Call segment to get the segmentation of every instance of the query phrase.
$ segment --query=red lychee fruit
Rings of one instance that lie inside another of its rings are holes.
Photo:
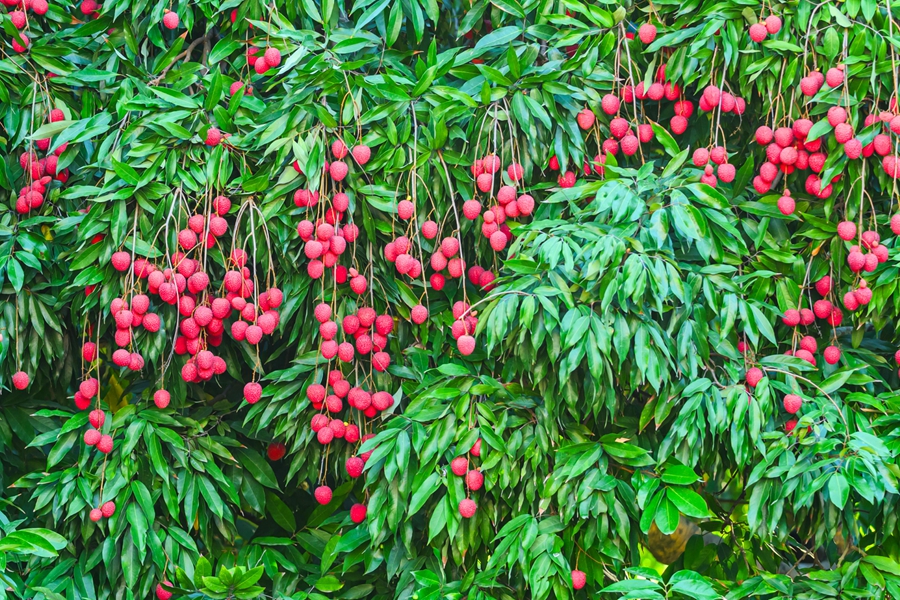
[[[112,254],[111,263],[115,270],[122,272],[127,271],[131,265],[131,256],[128,252],[120,251]]]
[[[348,458],[345,464],[345,468],[348,474],[352,478],[357,478],[361,476],[365,466],[365,462],[359,457],[354,456],[349,458]]]
[[[105,421],[105,414],[103,410],[99,409],[95,409],[89,413],[89,421],[92,426],[97,429],[101,429]]]
[[[750,387],[755,388],[762,379],[763,377],[763,372],[759,368],[753,367],[748,370],[746,374],[746,382]]]
[[[579,126],[582,130],[586,130],[590,129],[593,125],[595,121],[595,115],[590,109],[586,108],[581,110],[576,117],[577,122]]]
[[[800,409],[802,405],[802,399],[800,396],[793,394],[787,394],[783,400],[783,404],[785,411],[791,414],[796,414]]]
[[[650,23],[644,23],[639,27],[638,32],[638,36],[642,43],[647,44],[651,44],[655,39],[657,34],[657,30],[656,26]]]
[[[419,304],[411,309],[411,319],[414,323],[418,324],[422,324],[427,320],[428,316],[428,310],[424,305]]]
[[[471,355],[474,351],[476,343],[475,338],[469,335],[462,335],[457,341],[457,346],[459,351],[462,355],[467,356]]]
[[[347,164],[342,161],[335,161],[330,164],[329,169],[329,173],[332,178],[336,181],[342,181],[347,175],[349,171]]]
[[[116,504],[112,501],[107,501],[102,505],[100,509],[103,517],[108,518],[112,517],[116,511]]]
[[[333,492],[329,486],[322,485],[316,488],[314,495],[317,502],[321,505],[326,505],[330,503],[333,497]]]
[[[472,500],[467,498],[462,500],[459,504],[459,512],[462,517],[467,519],[473,517],[477,509],[477,504]]]
[[[578,590],[582,589],[586,583],[586,576],[585,572],[576,569],[571,571],[571,577],[573,589]]]
[[[286,447],[283,443],[279,442],[273,442],[268,445],[267,450],[267,456],[270,461],[277,461],[284,457],[286,453]]]
[[[163,586],[163,584],[172,588],[172,584],[169,580],[165,580],[156,586],[155,592],[158,600],[170,600],[173,594],[171,591],[166,590]]]
[[[368,146],[364,145],[357,145],[352,149],[351,153],[355,161],[361,166],[366,164],[370,160],[371,156],[371,150]]]
[[[94,522],[98,522],[104,517],[100,508],[95,508],[90,511],[89,516],[90,520]]]
[[[832,314],[833,306],[831,302],[827,300],[819,300],[814,303],[813,307],[813,311],[817,318],[826,319]]]
[[[101,432],[96,429],[92,428],[85,431],[83,438],[84,443],[88,446],[94,446],[98,444],[102,436]]]
[[[620,105],[620,101],[618,97],[612,94],[607,94],[603,96],[601,102],[601,106],[604,112],[608,115],[613,115],[617,113],[619,109]]]
[[[779,197],[777,202],[777,206],[781,213],[787,216],[792,215],[795,210],[796,204],[793,198],[789,194],[789,190],[785,190],[785,195]]]
[[[163,18],[163,24],[167,29],[172,30],[176,29],[179,25],[180,21],[179,17],[177,13],[171,11],[167,11]]]
[[[165,409],[169,405],[170,401],[170,396],[169,392],[163,389],[155,391],[153,397],[155,405],[160,409]]]
[[[479,491],[483,485],[484,481],[484,475],[480,470],[474,469],[466,472],[466,484],[469,489],[473,491]]]
[[[262,393],[262,386],[256,382],[248,382],[244,387],[243,393],[246,401],[250,404],[254,404],[260,400]]]
[[[761,23],[756,23],[749,28],[749,34],[751,39],[755,42],[762,42],[767,36],[768,32],[765,24]]]
[[[458,456],[451,461],[451,470],[455,475],[460,476],[465,475],[468,469],[468,459],[464,456]]]
[[[113,440],[111,436],[107,435],[102,435],[96,446],[99,451],[104,454],[109,454],[113,449]]]
[[[841,356],[840,349],[835,346],[827,346],[824,351],[824,358],[826,362],[831,365],[835,364],[839,361]]]
[[[622,138],[620,143],[623,153],[627,156],[631,156],[635,154],[638,150],[639,146],[639,141],[637,137],[633,135],[627,135]]]
[[[849,241],[856,237],[856,226],[853,222],[849,221],[844,221],[838,224],[837,231],[839,236],[842,240]]]
[[[352,506],[350,510],[350,517],[353,522],[357,524],[361,523],[366,519],[367,509],[365,505],[357,503]]]

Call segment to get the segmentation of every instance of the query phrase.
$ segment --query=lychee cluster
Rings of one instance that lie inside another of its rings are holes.
[[[701,176],[701,182],[716,188],[719,180],[729,184],[734,180],[736,173],[736,169],[734,165],[728,162],[728,154],[726,148],[722,146],[715,146],[711,150],[706,148],[699,148],[695,150],[692,156],[692,161],[695,166],[704,168],[704,172]],[[709,163],[711,162],[716,165],[715,171]]]
[[[473,315],[469,304],[463,301],[457,301],[452,308],[452,312],[455,320],[451,328],[451,334],[457,342],[457,348],[462,355],[467,356],[473,353],[476,346],[476,342],[474,335],[478,322],[477,318]]]
[[[757,43],[764,41],[768,35],[776,35],[781,29],[782,25],[782,21],[779,16],[771,15],[750,26],[749,31],[750,38]]]
[[[384,256],[389,262],[393,263],[398,274],[407,276],[411,279],[416,279],[422,275],[422,265],[420,261],[411,254],[412,250],[412,243],[408,237],[404,236],[399,236],[384,246]]]
[[[793,328],[800,326],[808,327],[814,324],[816,318],[826,321],[830,326],[835,327],[839,326],[843,319],[843,312],[828,299],[831,295],[833,285],[832,278],[827,275],[817,281],[815,285],[816,290],[822,298],[814,302],[812,310],[808,308],[792,309],[786,310],[782,318],[783,323],[787,326]],[[800,358],[815,366],[817,364],[815,354],[818,349],[818,342],[812,335],[807,335],[800,338],[799,347],[796,351],[789,350],[785,353]],[[825,348],[823,353],[826,364],[836,364],[840,359],[841,354],[838,346],[830,345]]]
[[[94,522],[98,522],[102,519],[112,517],[116,511],[116,504],[112,501],[107,501],[98,508],[95,508],[90,511],[89,516],[90,520]]]
[[[39,209],[43,204],[48,187],[54,180],[64,183],[68,181],[69,173],[68,168],[58,173],[57,170],[58,158],[66,148],[67,144],[63,144],[51,154],[44,158],[39,158],[35,151],[22,153],[19,158],[19,164],[31,180],[30,184],[21,188],[15,204],[16,212],[20,214],[26,214],[33,210]],[[38,149],[45,151],[49,148],[51,140],[47,138],[36,142]],[[51,113],[58,113],[60,118],[54,119],[52,115],[51,120],[62,120],[62,111],[55,109]]]
[[[97,408],[89,413],[89,422],[91,426],[84,434],[83,439],[85,445],[98,448],[96,449],[104,454],[108,454],[112,452],[114,443],[112,436],[106,434],[102,434],[101,430],[105,421],[105,412],[101,409]],[[91,379],[82,383],[80,390],[85,397],[91,397],[86,395],[84,389],[86,384],[93,385],[96,389],[97,383],[97,379]]]
[[[248,64],[257,74],[262,75],[266,74],[270,69],[278,67],[281,63],[282,58],[281,53],[277,48],[271,47],[264,49],[253,46],[250,46],[247,51],[247,60]]]
[[[359,355],[371,355],[372,366],[376,371],[383,372],[389,367],[391,361],[390,356],[386,351],[388,337],[393,329],[393,318],[388,314],[377,315],[376,311],[369,307],[360,307],[355,314],[348,314],[342,319],[340,328],[332,318],[332,308],[326,303],[320,303],[314,310],[315,317],[320,324],[319,333],[321,340],[321,356],[329,361],[337,357],[341,362],[350,363]],[[336,338],[341,329],[347,341],[339,343]]]
[[[458,256],[460,247],[459,240],[455,237],[445,237],[430,258],[430,266],[435,272],[430,276],[429,281],[432,288],[438,291],[442,290],[446,283],[446,278],[443,271],[452,279],[455,279],[463,277],[466,266],[462,258]],[[385,251],[387,255],[387,247]]]
[[[781,127],[774,130],[764,125],[757,129],[755,137],[758,144],[766,147],[766,161],[761,165],[758,173],[753,180],[753,185],[756,191],[761,194],[767,193],[780,173],[787,175],[793,173],[795,169],[813,171],[807,178],[805,186],[807,192],[819,198],[828,198],[832,192],[831,182],[823,182],[818,175],[824,168],[826,156],[821,150],[822,138],[806,142],[807,136],[813,125],[809,119],[798,119],[789,127]],[[783,214],[793,214],[793,201],[783,201],[779,207]],[[790,194],[782,194],[789,198]]]
[[[477,221],[481,216],[481,234],[488,239],[491,247],[496,252],[502,252],[513,237],[510,229],[506,222],[507,218],[515,219],[521,216],[530,216],[534,210],[535,204],[534,198],[526,193],[518,194],[517,189],[511,185],[503,185],[498,191],[496,197],[497,203],[490,206],[482,213],[482,204],[476,199],[467,200],[463,205],[463,214],[468,220]],[[474,285],[487,285],[490,281],[483,283],[473,281]]]
[[[466,456],[462,455],[453,459],[450,464],[451,472],[458,477],[465,477],[466,488],[470,492],[478,491],[483,487],[484,481],[484,476],[480,469],[476,468],[470,469],[469,460]],[[467,497],[460,502],[458,508],[460,515],[464,518],[468,519],[473,517],[477,509],[475,501],[469,498],[467,493]],[[481,453],[481,441],[479,438],[468,452],[473,456],[480,457]]]

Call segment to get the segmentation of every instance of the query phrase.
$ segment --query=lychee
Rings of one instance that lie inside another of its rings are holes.
[[[179,17],[177,13],[171,11],[167,11],[163,18],[163,25],[168,29],[172,30],[176,29],[179,25],[180,21]]]
[[[357,503],[352,506],[350,510],[350,517],[353,522],[357,524],[362,523],[366,519],[367,509],[365,505]]]
[[[746,382],[751,388],[755,388],[762,379],[763,377],[763,372],[758,367],[753,367],[748,370],[746,374]]]
[[[473,517],[477,509],[477,504],[472,500],[467,498],[462,500],[459,504],[459,512],[462,517],[467,519]]]
[[[638,32],[638,36],[642,43],[647,44],[651,44],[655,39],[657,34],[657,30],[656,26],[650,23],[644,23],[639,27]]]
[[[330,503],[333,497],[333,493],[330,487],[323,485],[316,488],[314,495],[317,502],[321,505],[326,505]]]

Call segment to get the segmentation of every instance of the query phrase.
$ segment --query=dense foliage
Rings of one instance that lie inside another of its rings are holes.
[[[541,0],[182,1],[4,0],[0,98],[3,210],[0,214],[0,456],[2,597],[19,598],[370,598],[900,598],[898,491],[897,256],[897,32],[890,2],[764,4],[731,0],[612,4]]]

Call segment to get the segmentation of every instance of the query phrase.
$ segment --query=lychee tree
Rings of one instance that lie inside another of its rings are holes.
[[[26,598],[542,598],[900,597],[900,548],[896,542],[898,345],[895,237],[900,234],[896,33],[891,4],[852,0],[840,4],[715,2],[607,4],[503,1],[197,2],[3,0],[4,55],[0,62],[0,187],[7,192],[0,224],[0,462],[5,494],[0,519],[4,596]]]

